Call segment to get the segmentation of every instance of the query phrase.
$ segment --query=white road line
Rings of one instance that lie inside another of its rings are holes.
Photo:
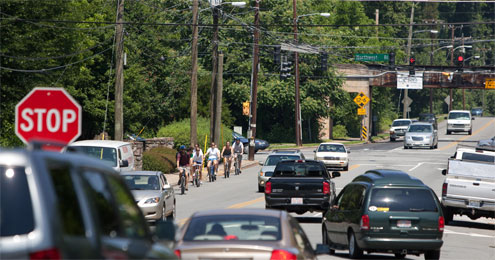
[[[472,233],[473,232],[469,233],[457,232],[445,229],[444,232],[444,234],[464,235],[474,237],[491,238],[495,238],[495,236],[486,235],[482,234]]]
[[[413,168],[409,169],[410,172],[421,166],[423,163],[424,162],[421,162],[419,163],[415,166]]]
[[[391,152],[395,152],[401,150],[403,150],[403,147],[397,147],[397,148],[390,150],[386,151],[390,153]]]

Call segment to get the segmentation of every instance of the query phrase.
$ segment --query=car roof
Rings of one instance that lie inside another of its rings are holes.
[[[393,121],[413,121],[410,119],[396,119]]]
[[[433,125],[432,123],[421,121],[416,121],[418,122],[414,122],[409,126],[416,125]]]
[[[426,186],[422,181],[399,170],[385,169],[379,169],[375,170],[370,170],[361,175],[354,178],[352,182],[365,182],[375,186],[392,186],[396,185],[405,186]]]
[[[161,174],[161,172],[159,171],[126,171],[119,174],[124,175],[137,175],[150,176]]]
[[[286,149],[282,150],[275,150],[271,151],[269,155],[280,154],[299,154],[302,152],[298,149]]]
[[[112,148],[130,144],[131,143],[126,142],[110,140],[84,140],[80,141],[77,141],[69,145],[70,146],[91,146],[106,147],[110,147]]]
[[[344,144],[336,142],[325,142],[320,144],[321,145],[339,145],[346,146]]]
[[[221,209],[207,210],[195,212],[192,216],[193,217],[209,216],[220,215],[251,215],[266,216],[270,216],[279,218],[288,214],[284,211],[274,210],[259,209],[253,208],[245,208],[243,209]]]
[[[468,110],[452,110],[448,113],[459,112],[470,113],[470,111]]]

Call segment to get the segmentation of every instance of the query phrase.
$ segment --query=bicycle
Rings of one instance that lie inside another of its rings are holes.
[[[209,183],[210,182],[212,182],[216,180],[215,171],[215,165],[212,163],[208,170]]]
[[[200,187],[201,183],[200,182],[199,176],[199,172],[201,165],[202,164],[194,164],[193,167],[195,167],[195,170],[193,174],[193,186],[196,185],[198,187]]]
[[[242,158],[242,154],[236,154],[234,159],[235,161],[234,160],[235,175],[239,175],[240,173],[240,162]]]
[[[186,180],[185,176],[186,172],[185,174],[185,169],[182,169],[182,170],[180,174],[180,182],[181,194],[182,196],[185,192],[185,188]]]
[[[224,177],[225,178],[229,178],[231,165],[231,160],[230,158],[226,158],[225,162]]]

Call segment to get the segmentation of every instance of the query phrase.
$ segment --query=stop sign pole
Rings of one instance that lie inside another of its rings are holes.
[[[15,133],[26,144],[34,140],[56,142],[63,144],[69,144],[78,138],[81,134],[82,118],[82,111],[81,107],[72,97],[67,91],[62,88],[48,88],[36,87],[29,93],[16,105],[15,114]]]

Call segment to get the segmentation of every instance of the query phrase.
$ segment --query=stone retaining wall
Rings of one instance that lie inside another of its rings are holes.
[[[142,155],[144,151],[147,151],[153,148],[159,147],[163,147],[174,148],[174,139],[171,137],[160,137],[162,138],[157,138],[145,139],[145,141],[141,141],[129,140],[129,141],[132,145],[134,155],[135,159],[135,169],[138,170],[142,170]]]

